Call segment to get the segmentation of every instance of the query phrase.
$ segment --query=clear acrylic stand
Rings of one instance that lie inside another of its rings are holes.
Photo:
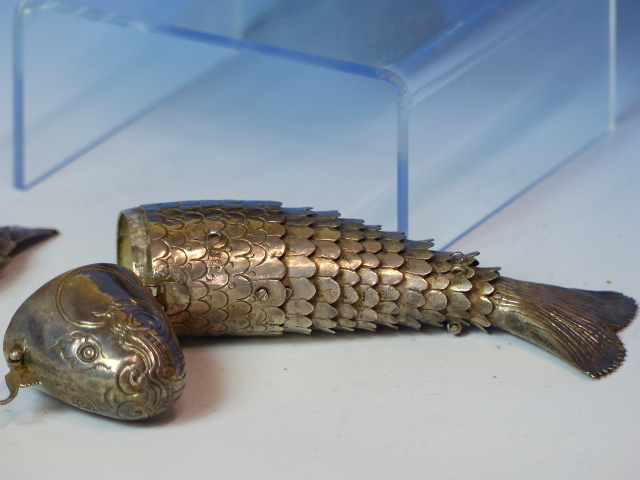
[[[15,18],[14,140],[15,186],[24,189],[35,185],[199,78],[226,78],[214,88],[222,90],[235,83],[221,73],[241,55],[259,65],[275,64],[268,80],[249,85],[244,78],[239,83],[254,91],[264,85],[275,106],[303,105],[311,87],[323,95],[335,94],[348,114],[339,130],[354,139],[374,139],[369,158],[353,158],[352,150],[335,148],[333,163],[360,162],[348,185],[384,223],[392,215],[406,232],[411,222],[411,237],[434,236],[447,244],[508,203],[613,127],[615,120],[615,0],[374,0],[184,0],[160,3],[152,0],[24,0],[17,8]],[[325,168],[312,160],[305,165],[306,151],[299,151],[294,165],[314,173]],[[391,124],[370,119],[392,108],[395,121]],[[284,63],[304,79],[306,96],[295,90],[297,82]],[[377,164],[378,184],[365,172]],[[316,81],[325,71],[336,72],[327,82]],[[276,89],[279,77],[287,88]],[[336,130],[327,122],[327,135]],[[59,42],[61,32],[72,33]],[[321,109],[323,101],[309,107]],[[350,142],[340,137],[336,145]]]

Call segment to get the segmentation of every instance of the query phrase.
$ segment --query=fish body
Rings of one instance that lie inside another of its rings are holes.
[[[276,202],[204,201],[147,205],[122,212],[119,227],[119,263],[133,270],[153,290],[178,335],[274,335],[286,332],[309,333],[314,330],[326,331],[407,327],[418,329],[425,325],[445,328],[456,335],[471,324],[483,330],[496,326],[538,344],[595,378],[617,367],[624,358],[624,348],[614,333],[633,319],[637,308],[634,300],[614,292],[590,292],[523,282],[499,276],[498,268],[479,268],[475,253],[432,251],[432,240],[410,241],[401,233],[383,231],[360,220],[341,218],[337,211],[317,212],[310,208],[290,209]]]

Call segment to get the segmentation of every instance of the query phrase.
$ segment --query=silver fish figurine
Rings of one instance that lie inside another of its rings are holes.
[[[9,226],[5,227],[0,227],[0,271],[8,264],[12,257],[28,247],[45,239],[58,234],[57,230],[51,229],[31,229],[15,226]]]
[[[475,253],[432,251],[432,241],[410,241],[402,233],[382,231],[359,220],[341,218],[338,212],[315,212],[311,208],[289,209],[276,202],[204,201],[146,205],[121,212],[118,230],[118,263],[125,268],[100,264],[80,268],[56,278],[24,303],[12,320],[5,337],[4,353],[11,370],[6,379],[15,394],[19,386],[38,383],[45,392],[86,410],[122,419],[146,418],[168,408],[184,388],[184,359],[168,331],[180,335],[276,335],[287,332],[375,330],[379,327],[420,329],[423,325],[443,327],[455,335],[472,324],[482,330],[497,327],[537,344],[594,378],[616,369],[624,359],[625,349],[615,333],[633,319],[638,308],[634,300],[617,292],[594,292],[525,282],[500,276],[497,268],[479,268]],[[142,283],[133,292],[120,292],[124,275]],[[121,325],[127,325],[149,341],[139,342]],[[89,356],[83,357],[84,345],[91,345]],[[136,369],[124,367],[135,359]]]

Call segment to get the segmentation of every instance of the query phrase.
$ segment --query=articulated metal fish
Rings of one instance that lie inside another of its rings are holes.
[[[376,330],[379,326],[420,328],[424,325],[445,327],[455,335],[471,324],[483,330],[494,326],[526,339],[555,354],[590,376],[599,377],[619,366],[626,353],[615,332],[632,321],[638,309],[634,300],[616,292],[593,292],[518,281],[500,276],[497,268],[479,268],[474,254],[431,251],[432,241],[408,241],[402,233],[386,232],[357,220],[342,219],[337,212],[315,212],[310,208],[288,209],[275,202],[204,201],[151,205],[123,211],[119,222],[118,261],[124,268],[106,264],[82,267],[54,279],[26,301],[14,317],[5,336],[4,351],[11,370],[6,380],[14,397],[20,385],[39,384],[47,393],[86,410],[122,419],[146,418],[162,411],[178,398],[184,386],[184,361],[173,335],[276,335],[285,332]]]
[[[30,229],[14,226],[12,227],[0,227],[0,271],[6,266],[14,255],[34,244],[45,239],[57,234],[58,232],[52,229]]]

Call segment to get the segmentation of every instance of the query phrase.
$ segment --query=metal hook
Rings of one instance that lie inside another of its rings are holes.
[[[20,348],[14,348],[9,354],[8,358],[9,360],[10,372],[4,377],[9,391],[9,397],[0,401],[0,405],[5,405],[9,403],[17,396],[20,387],[26,387],[41,384],[41,380],[24,366],[24,350]]]
[[[9,397],[4,400],[0,401],[0,405],[5,405],[9,403],[17,396],[20,386],[20,373],[16,370],[12,370],[5,376],[5,380],[10,393],[9,392]]]

